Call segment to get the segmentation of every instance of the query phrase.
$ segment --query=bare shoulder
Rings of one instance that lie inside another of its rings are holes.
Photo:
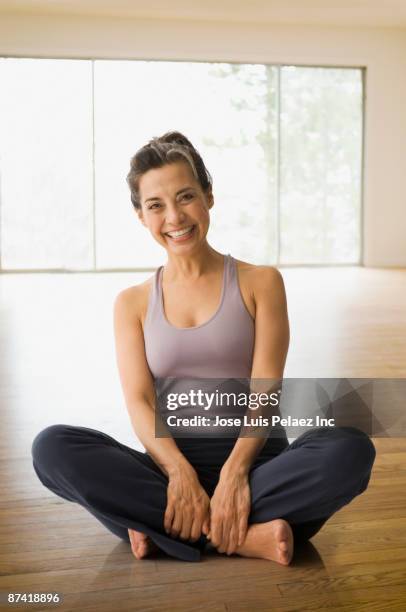
[[[140,283],[121,290],[116,297],[115,302],[115,309],[121,308],[131,315],[135,316],[143,324],[148,305],[148,301],[154,276],[152,276],[141,283]]]
[[[254,298],[258,298],[263,291],[283,289],[283,278],[281,273],[276,267],[268,265],[257,265],[236,259],[240,283],[246,287]]]

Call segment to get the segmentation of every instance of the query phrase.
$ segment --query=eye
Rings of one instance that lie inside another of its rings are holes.
[[[150,210],[154,208],[154,206],[160,206],[160,205],[159,203],[155,203],[153,204],[150,206],[149,206],[148,210]]]
[[[194,195],[195,194],[189,193],[185,193],[187,194],[183,194],[182,198],[184,198],[189,199],[187,200],[193,199]]]

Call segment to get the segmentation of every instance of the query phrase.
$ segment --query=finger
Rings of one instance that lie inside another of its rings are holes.
[[[210,518],[208,515],[203,522],[202,531],[207,537],[210,536]]]
[[[192,514],[185,508],[182,513],[182,524],[180,533],[179,537],[182,539],[187,540],[190,538],[190,535],[193,518]]]
[[[194,541],[198,540],[202,532],[202,520],[201,518],[198,514],[194,516],[193,522],[191,526],[190,533],[190,541]]]
[[[218,548],[219,552],[226,552],[228,547],[230,531],[231,527],[230,522],[229,520],[225,520],[222,525],[221,542],[219,549]]]
[[[211,523],[211,540],[214,546],[216,547],[220,545],[222,540],[222,525],[220,519],[214,518]]]
[[[224,522],[223,527],[223,535],[222,548],[222,552],[227,552],[228,548],[230,544],[230,536],[233,525],[229,519],[228,521]]]
[[[227,555],[230,555],[235,552],[237,541],[238,527],[234,524],[233,524],[229,533],[228,544],[226,551]]]
[[[246,516],[240,519],[239,525],[238,546],[241,546],[244,542],[245,541],[248,529],[248,517]]]
[[[192,525],[190,533],[190,537],[194,540],[198,540],[202,534],[206,535],[209,531],[209,527],[207,519],[207,513],[199,511],[195,514]]]
[[[212,515],[210,509],[211,508],[209,508],[206,514],[204,525],[207,530],[206,537],[209,539],[211,539],[212,535]]]
[[[171,530],[171,535],[176,538],[178,537],[181,531],[182,527],[182,514],[178,507],[175,510],[175,516],[172,523]]]
[[[170,502],[167,506],[164,517],[164,526],[166,533],[170,533],[173,520],[175,512],[174,505]]]

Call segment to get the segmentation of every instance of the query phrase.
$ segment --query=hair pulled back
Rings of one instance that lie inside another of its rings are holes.
[[[165,165],[179,161],[185,161],[189,164],[196,179],[205,193],[212,187],[212,178],[203,161],[199,153],[192,144],[182,133],[175,131],[170,131],[159,137],[154,137],[145,145],[137,151],[130,161],[130,171],[126,178],[131,194],[131,202],[136,210],[141,210],[141,205],[139,187],[140,177],[151,169],[159,168]]]

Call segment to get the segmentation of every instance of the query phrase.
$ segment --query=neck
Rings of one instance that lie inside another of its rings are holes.
[[[178,255],[168,251],[168,260],[164,267],[166,280],[170,282],[182,282],[195,281],[211,272],[216,271],[223,266],[224,255],[215,250],[207,243],[197,251],[183,255]]]

